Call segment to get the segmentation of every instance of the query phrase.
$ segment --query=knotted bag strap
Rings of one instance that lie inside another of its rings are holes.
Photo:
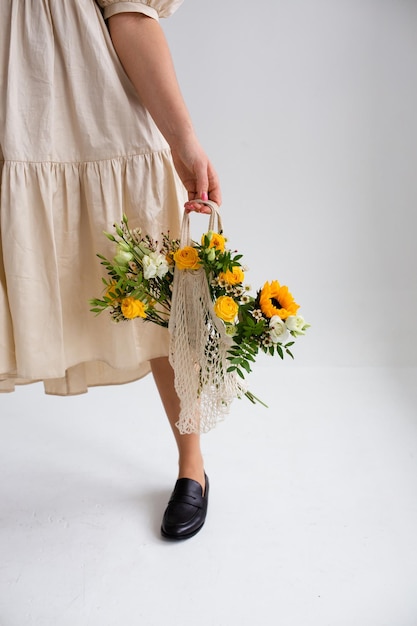
[[[197,199],[194,201],[205,205],[211,208],[211,211],[209,221],[209,230],[212,231],[216,230],[218,233],[222,232],[223,227],[218,205],[214,201]],[[190,234],[190,213],[184,212],[181,229],[180,243],[181,247],[190,246],[192,242]]]

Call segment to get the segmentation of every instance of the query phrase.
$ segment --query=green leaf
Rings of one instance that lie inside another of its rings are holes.
[[[246,361],[242,361],[241,365],[249,374],[251,371],[251,369],[249,363]]]

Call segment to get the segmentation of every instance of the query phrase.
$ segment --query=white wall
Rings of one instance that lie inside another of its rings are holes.
[[[201,140],[212,159],[222,181],[225,230],[233,247],[239,247],[250,267],[249,282],[256,288],[272,278],[289,285],[301,307],[300,311],[313,325],[309,336],[300,340],[295,348],[297,365],[417,365],[417,262],[415,237],[417,202],[417,1],[411,0],[271,0],[257,3],[217,0],[186,0],[178,12],[163,24],[172,48],[178,76]]]

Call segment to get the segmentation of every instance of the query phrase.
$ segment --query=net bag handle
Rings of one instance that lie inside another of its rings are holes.
[[[196,202],[208,206],[211,210],[209,221],[209,231],[213,231],[216,229],[218,233],[222,233],[223,227],[218,205],[214,201],[197,199],[193,202]],[[190,233],[190,213],[184,211],[181,228],[180,245],[183,247],[188,246],[192,244]]]

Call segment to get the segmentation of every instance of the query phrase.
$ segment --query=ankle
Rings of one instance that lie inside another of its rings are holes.
[[[204,493],[205,485],[205,479],[204,462],[202,457],[196,459],[180,460],[179,465],[179,471],[178,478],[187,478],[195,480],[201,485]]]

